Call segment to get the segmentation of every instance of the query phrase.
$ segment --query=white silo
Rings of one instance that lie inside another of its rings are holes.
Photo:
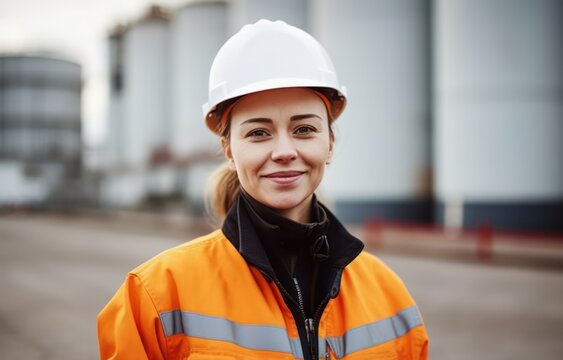
[[[216,53],[227,38],[227,5],[225,1],[192,1],[174,11],[171,24],[172,104],[172,151],[177,159],[188,159],[194,155],[208,152],[217,153],[217,140],[205,126],[202,113],[202,104],[207,101],[207,91],[210,67]]]
[[[561,27],[563,23],[563,2],[548,0],[526,1],[508,1],[437,0],[435,4],[435,105],[437,119],[435,129],[436,190],[441,210],[440,217],[447,225],[472,227],[484,222],[498,228],[563,231],[563,123],[563,45]]]
[[[169,30],[168,17],[157,7],[152,7],[147,15],[129,27],[125,32],[123,42],[123,80],[124,148],[124,160],[126,167],[133,169],[143,169],[147,164],[153,150],[167,144],[170,132],[170,92],[169,69],[170,65],[169,56]]]
[[[286,0],[282,1],[276,0],[237,0],[230,3],[229,31],[230,35],[236,33],[243,25],[255,22],[262,18],[273,20],[282,20],[289,24],[305,30],[309,30],[309,0]]]
[[[101,185],[101,203],[107,205],[121,207],[130,207],[138,205],[145,195],[145,165],[140,159],[138,164],[134,164],[128,147],[135,143],[141,146],[146,139],[140,138],[143,134],[139,132],[133,133],[137,138],[133,139],[129,127],[135,126],[133,121],[127,122],[125,115],[125,103],[126,93],[130,86],[140,83],[137,79],[129,82],[127,87],[125,83],[125,66],[132,61],[125,62],[125,52],[124,45],[125,34],[128,28],[119,24],[112,30],[108,39],[108,65],[109,99],[107,117],[107,136],[105,146],[105,166],[106,172]],[[149,150],[145,150],[144,157],[149,157]],[[131,105],[134,99],[129,98]],[[138,123],[139,127],[144,126]]]
[[[124,28],[118,28],[109,38],[110,98],[108,117],[108,138],[107,142],[108,168],[102,187],[102,202],[108,205],[127,207],[137,206],[145,199],[152,189],[151,159],[169,145],[171,133],[170,108],[170,80],[169,17],[160,7],[154,6],[142,18]]]
[[[110,34],[108,41],[108,65],[109,71],[108,75],[109,89],[109,99],[107,115],[107,134],[105,146],[105,164],[108,171],[115,171],[124,165],[124,122],[123,99],[124,95],[123,86],[123,38],[125,26],[117,26]]]
[[[348,90],[348,105],[341,118],[335,123],[336,135],[336,145],[334,161],[328,168],[322,188],[336,205],[336,210],[344,221],[358,222],[370,218],[430,221],[432,214],[431,188],[430,91],[430,37],[429,2],[418,0],[361,0],[355,1],[317,0],[311,2],[312,32],[326,48],[334,63],[341,82]]]
[[[6,165],[12,178],[20,178],[19,190],[21,202],[27,203],[26,192],[34,202],[45,200],[71,178],[79,176],[81,168],[81,116],[80,111],[81,69],[78,64],[51,56],[37,55],[6,55],[0,57],[0,160],[7,161]]]

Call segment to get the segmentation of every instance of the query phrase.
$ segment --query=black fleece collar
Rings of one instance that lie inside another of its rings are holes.
[[[299,223],[280,215],[272,209],[261,203],[250,196],[247,192],[241,191],[241,197],[248,211],[251,220],[268,254],[281,254],[285,256],[298,255],[304,258],[313,256],[318,261],[324,261],[328,255],[330,250],[326,235],[330,223],[324,210],[318,204],[314,194],[311,204],[311,222],[307,223]]]
[[[256,231],[257,222],[253,220],[252,205],[246,202],[240,193],[235,203],[229,211],[224,222],[222,229],[227,238],[239,251],[246,261],[259,269],[272,279],[276,278],[272,265],[269,260],[264,247]],[[307,231],[307,227],[325,234],[330,244],[330,252],[323,264],[337,270],[341,270],[360,254],[364,246],[362,242],[350,234],[332,213],[321,203],[315,200],[313,207],[318,209],[312,224],[300,224],[284,218],[283,225],[285,230],[290,226],[298,231]],[[272,229],[273,235],[280,226],[279,215],[273,216],[269,214],[264,216],[264,212],[260,211],[260,215],[267,218],[261,226],[266,226]],[[278,224],[269,222],[278,220]]]

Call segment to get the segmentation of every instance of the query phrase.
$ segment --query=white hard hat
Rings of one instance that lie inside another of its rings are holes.
[[[216,133],[222,131],[220,121],[229,104],[239,97],[248,94],[266,90],[291,87],[310,87],[321,93],[326,97],[330,119],[334,121],[342,112],[346,104],[345,87],[340,85],[333,64],[325,50],[319,42],[303,30],[289,25],[282,21],[271,21],[262,19],[253,24],[246,25],[226,42],[217,53],[210,70],[208,102],[203,105],[203,111],[207,126]]]

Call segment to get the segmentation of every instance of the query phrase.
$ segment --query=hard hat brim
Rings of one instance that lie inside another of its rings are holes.
[[[306,88],[311,88],[324,94],[331,103],[331,107],[327,109],[332,123],[342,114],[347,102],[345,94],[346,90],[344,86],[339,90],[329,87],[325,84],[307,79],[271,79],[266,81],[241,88],[229,95],[221,102],[210,107],[208,102],[203,105],[203,110],[207,127],[213,132],[219,135],[222,130],[219,123],[225,110],[235,101],[243,96],[258,92],[276,89],[301,87]]]

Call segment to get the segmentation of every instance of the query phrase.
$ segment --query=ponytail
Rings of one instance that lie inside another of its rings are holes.
[[[225,162],[218,167],[210,176],[207,187],[207,193],[205,197],[206,201],[206,209],[208,214],[216,225],[220,225],[226,217],[227,213],[234,203],[240,191],[240,183],[236,171],[229,168],[228,162]]]

